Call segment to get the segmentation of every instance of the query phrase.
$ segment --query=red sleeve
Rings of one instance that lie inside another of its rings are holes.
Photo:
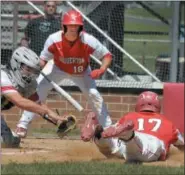
[[[120,118],[118,122],[118,124],[123,124],[125,120],[124,116]]]
[[[128,114],[127,114],[123,116],[118,120],[117,124],[118,123],[119,124],[123,124],[124,123],[126,119]]]
[[[10,90],[17,90],[12,86],[4,86],[2,87],[1,88],[1,92],[3,93]]]
[[[48,51],[53,54],[55,53],[55,45],[53,44],[48,47]]]
[[[134,120],[135,116],[136,118],[136,113],[134,112],[130,112],[121,117],[119,121],[118,122],[119,124],[123,124],[126,120]]]

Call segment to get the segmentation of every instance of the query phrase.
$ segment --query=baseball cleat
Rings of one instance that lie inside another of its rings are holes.
[[[121,124],[113,125],[107,128],[103,131],[101,135],[103,138],[107,138],[114,137],[123,138],[127,136],[129,133],[129,136],[132,131],[133,133],[134,125],[133,121],[127,121],[123,124]]]
[[[95,134],[96,127],[99,123],[98,124],[98,120],[95,113],[94,112],[90,112],[86,117],[86,120],[84,125],[81,130],[81,139],[86,142],[92,140],[90,139],[94,138],[94,134]]]
[[[21,138],[25,138],[27,135],[27,129],[21,127],[17,127],[15,133]]]

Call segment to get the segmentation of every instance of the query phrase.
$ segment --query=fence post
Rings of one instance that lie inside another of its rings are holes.
[[[116,42],[103,31],[92,21],[74,5],[70,1],[66,1],[68,5],[80,13],[85,20],[99,32],[110,42],[118,49],[128,57],[138,66],[149,75],[156,81],[159,82],[161,82],[160,79],[159,79],[145,67],[138,61],[125,50]]]
[[[13,2],[14,6],[13,11],[13,50],[17,48],[17,42],[18,28],[18,2],[14,1],[16,2]]]
[[[179,18],[180,2],[178,1],[174,2],[172,2],[172,12],[173,10],[172,19],[171,27],[172,29],[172,48],[171,46],[172,50],[171,55],[170,72],[170,82],[177,82],[178,65],[179,61],[178,55],[179,43]]]
[[[0,42],[1,40],[0,45],[0,53],[1,59],[2,61],[1,48],[2,43],[1,34],[2,36],[1,30],[2,26],[0,29],[0,34],[1,32],[0,37]],[[0,7],[1,5],[0,12],[1,14],[1,11],[2,5],[0,1]],[[1,18],[0,21],[1,23]]]

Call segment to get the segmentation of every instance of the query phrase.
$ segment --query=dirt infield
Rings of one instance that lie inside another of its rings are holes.
[[[85,143],[79,140],[70,140],[50,139],[24,139],[21,143],[21,148],[18,149],[2,148],[1,153],[2,157],[1,158],[1,162],[2,164],[6,164],[12,162],[22,163],[41,162],[52,162],[73,161],[92,161],[92,160],[108,162],[124,162],[124,160],[120,159],[108,159],[106,158],[99,152],[94,143],[89,142]],[[184,165],[184,153],[179,151],[175,148],[173,148],[175,147],[171,148],[169,159],[164,162],[157,162],[149,163],[149,165],[172,166],[179,166]]]

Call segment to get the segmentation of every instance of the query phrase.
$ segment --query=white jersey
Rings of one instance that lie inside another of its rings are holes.
[[[19,92],[22,96],[26,97],[26,98],[30,96],[36,91],[36,87],[37,85],[36,80],[31,82],[31,83],[24,88],[23,88],[16,83],[15,78],[15,77],[11,75],[10,71],[6,68],[2,68],[1,71],[1,110],[5,110],[10,109],[13,105],[14,107],[13,103],[12,103],[6,99],[4,95],[10,93]]]

